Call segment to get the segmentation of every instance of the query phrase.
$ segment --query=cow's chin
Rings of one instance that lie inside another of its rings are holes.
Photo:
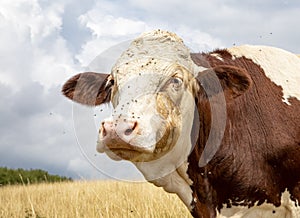
[[[147,162],[156,160],[163,157],[166,154],[174,147],[177,141],[179,133],[176,127],[171,130],[166,130],[165,133],[156,144],[148,147],[141,147],[136,144],[135,145],[126,143],[123,141],[116,143],[106,143],[104,151],[112,160],[127,160],[133,162]]]

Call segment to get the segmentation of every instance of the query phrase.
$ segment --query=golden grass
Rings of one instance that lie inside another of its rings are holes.
[[[191,217],[188,211],[176,195],[167,193],[151,184],[144,182],[135,182],[97,181],[79,181],[75,182],[69,182],[49,184],[6,186],[0,188],[0,218],[14,218],[45,217],[70,218],[117,217],[139,217],[143,218],[181,217]]]

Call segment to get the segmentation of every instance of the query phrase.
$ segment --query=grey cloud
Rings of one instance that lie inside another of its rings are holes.
[[[11,93],[1,98],[0,102],[1,106],[0,141],[0,165],[5,165],[13,167],[28,167],[37,168],[48,165],[48,168],[57,167],[62,164],[64,164],[64,158],[61,157],[62,152],[71,154],[70,156],[74,155],[73,148],[69,146],[73,141],[63,135],[67,132],[72,133],[72,128],[68,119],[64,120],[60,114],[56,113],[56,109],[57,105],[52,102],[47,101],[48,97],[52,98],[53,93],[45,94],[42,86],[36,83],[32,83],[16,93]],[[0,89],[3,90],[3,85],[2,85]],[[65,160],[68,161],[67,157]]]
[[[79,16],[83,14],[95,5],[94,1],[90,0],[84,2],[82,5],[82,1],[71,1],[66,4],[64,12],[62,19],[63,23],[61,34],[63,36],[67,43],[69,49],[74,53],[76,53],[80,51],[81,47],[82,44],[91,38],[91,32],[87,29],[82,26],[79,21]]]
[[[43,86],[36,82],[35,82],[25,85],[25,86],[13,96],[13,100],[14,104],[11,107],[12,112],[18,117],[27,117],[27,118],[31,116],[36,115],[45,111],[47,107],[47,101],[42,94],[44,90]]]

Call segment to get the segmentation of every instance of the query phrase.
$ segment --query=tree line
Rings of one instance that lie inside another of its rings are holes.
[[[72,181],[72,178],[63,176],[49,174],[48,172],[40,169],[34,169],[26,170],[21,168],[15,169],[10,169],[6,167],[0,167],[0,186],[6,185],[23,184],[47,183],[49,183],[67,181]]]

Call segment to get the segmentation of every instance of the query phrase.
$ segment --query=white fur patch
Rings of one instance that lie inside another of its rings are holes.
[[[151,181],[159,178],[164,177],[174,171],[179,167],[185,162],[187,161],[187,158],[192,148],[190,134],[192,130],[193,121],[194,117],[194,112],[190,113],[186,111],[182,111],[182,118],[183,116],[182,122],[182,129],[176,144],[169,152],[162,157],[156,160],[147,162],[139,162],[135,163],[137,167],[143,174],[148,181]],[[187,108],[195,108],[194,102],[191,104],[182,104]],[[186,102],[184,103],[188,103],[189,96],[185,96]]]
[[[234,206],[230,208],[223,208],[217,217],[220,218],[299,218],[300,216],[300,207],[295,207],[295,202],[290,199],[290,195],[288,191],[286,191],[282,194],[281,201],[281,206],[276,208],[273,204],[265,203],[259,206],[255,206],[250,208],[246,207],[238,206]]]
[[[190,73],[194,74],[194,69],[195,65],[190,56],[190,51],[187,46],[183,43],[182,39],[175,34],[167,31],[157,30],[145,33],[144,33],[139,37],[132,42],[129,47],[121,56],[113,67],[112,72],[114,78],[121,82],[122,80],[145,71],[145,68],[147,68],[148,72],[154,72],[158,70],[161,72],[165,69],[172,64],[176,64],[181,66],[187,69]]]
[[[163,187],[164,190],[170,193],[176,193],[178,196],[187,207],[187,208],[191,210],[192,209],[191,205],[192,201],[192,191],[190,185],[192,185],[192,183],[188,176],[187,171],[186,173],[188,164],[189,163],[185,162],[180,167],[163,177],[157,179],[150,182],[159,187]]]
[[[275,84],[282,87],[283,91],[283,102],[290,104],[287,98],[296,97],[299,101],[300,99],[300,59],[296,55],[284,50],[277,48],[265,46],[260,46],[245,45],[241,46],[238,46],[227,49],[233,56],[237,58],[243,56],[253,61],[257,64],[261,66],[264,71],[266,76],[272,80]]]
[[[183,119],[182,127],[182,131],[180,134],[176,144],[169,152],[162,157],[156,160],[147,162],[140,162],[134,163],[136,166],[142,173],[147,180],[153,183],[158,186],[163,187],[167,192],[176,193],[189,209],[191,209],[192,195],[192,191],[190,187],[192,182],[189,178],[187,171],[187,165],[188,167],[187,159],[192,147],[190,135],[192,128],[194,117],[194,112],[195,104],[193,96],[189,92],[185,92],[185,96],[183,96],[183,101],[181,105],[182,106],[181,110]],[[190,109],[194,109],[191,111]]]

